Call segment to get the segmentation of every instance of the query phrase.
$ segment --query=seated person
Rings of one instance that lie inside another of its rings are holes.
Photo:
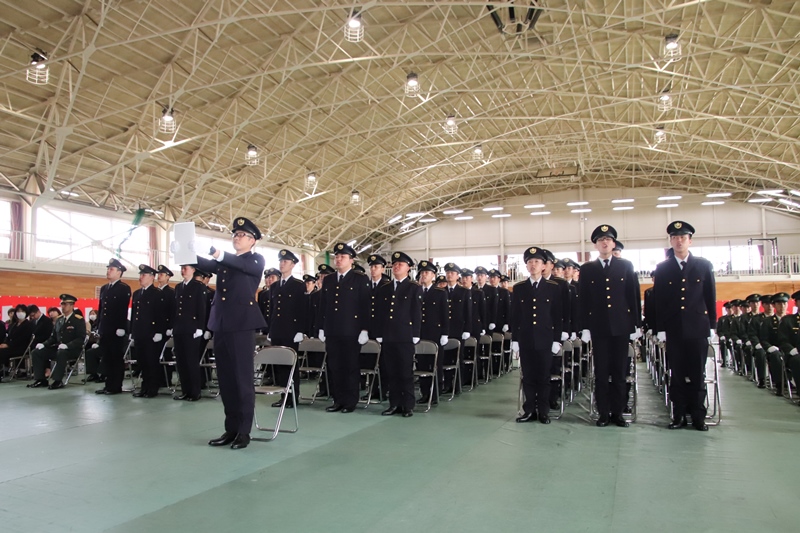
[[[77,298],[68,294],[60,295],[63,314],[57,321],[49,339],[43,343],[38,343],[32,353],[32,359],[35,381],[27,387],[36,388],[47,386],[52,390],[59,389],[64,387],[62,380],[68,362],[76,360],[80,356],[86,337],[86,323],[84,317],[74,308]],[[54,381],[50,385],[45,377],[45,365],[52,360],[56,360],[50,375]]]

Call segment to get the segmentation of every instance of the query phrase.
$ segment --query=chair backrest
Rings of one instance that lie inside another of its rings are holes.
[[[324,353],[326,350],[325,343],[317,338],[307,338],[300,342],[298,347],[298,351],[301,352]]]
[[[297,358],[297,354],[292,348],[279,346],[271,346],[258,351],[255,356],[254,363],[256,365],[282,365],[291,366],[295,364]]]
[[[511,340],[512,338],[512,333],[510,332],[505,332],[503,335],[504,339],[507,340]]]
[[[424,340],[420,340],[415,346],[415,355],[436,355],[438,351],[438,345],[431,341]]]
[[[501,333],[496,332],[491,335],[492,342],[497,343],[502,343],[504,340],[504,335]]]
[[[574,351],[573,350],[573,346],[572,341],[568,340],[564,341],[563,340],[562,347],[563,351],[568,352]]]
[[[480,345],[487,345],[492,343],[492,337],[488,335],[481,335],[479,341]]]
[[[478,343],[477,339],[474,337],[470,337],[464,341],[464,347],[473,347],[473,348],[477,347]]]
[[[170,337],[165,344],[164,349],[170,349],[174,348],[174,338]]]
[[[268,346],[272,344],[267,340],[267,335],[261,334],[259,334],[255,336],[255,346]]]
[[[214,347],[214,339],[212,338],[207,341],[204,351],[213,351]]]
[[[377,354],[381,352],[381,347],[379,343],[375,340],[370,339],[365,344],[361,346],[360,353],[363,354]]]

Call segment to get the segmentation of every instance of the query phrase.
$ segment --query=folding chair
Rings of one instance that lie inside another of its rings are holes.
[[[171,337],[167,340],[162,349],[160,356],[160,363],[163,369],[165,378],[165,382],[170,393],[171,394],[175,393],[178,387],[180,376],[178,377],[178,381],[174,387],[170,387],[170,381],[168,369],[171,367],[176,369],[177,362],[174,357],[171,361],[164,358],[168,350],[172,350],[174,347],[174,338]]]
[[[558,420],[563,416],[565,410],[566,384],[566,359],[567,347],[571,352],[571,345],[570,341],[565,341],[562,345],[559,353],[553,355],[553,363],[559,362],[559,372],[553,372],[551,364],[550,383],[551,387],[560,385],[560,398],[558,415],[550,414],[551,418]]]
[[[309,383],[312,383],[311,375],[316,375],[317,377],[314,383],[314,394],[310,397],[300,397],[301,400],[310,400],[311,404],[314,403],[319,393],[319,387],[324,376],[327,390],[329,391],[326,369],[326,361],[327,357],[325,343],[319,339],[315,338],[306,338],[299,344],[298,349],[302,362],[298,369],[299,372],[307,374]],[[311,360],[314,355],[314,361]],[[321,357],[321,360],[317,363]]]
[[[630,371],[626,377],[626,385],[631,388],[628,401],[628,406],[630,409],[630,414],[623,414],[623,417],[630,422],[635,422],[637,418],[638,408],[638,376],[636,346],[632,342],[629,346]]]
[[[292,348],[278,346],[261,349],[254,357],[254,369],[263,366],[291,366],[286,386],[268,386],[263,384],[263,373],[261,383],[255,387],[255,394],[268,395],[283,394],[276,423],[274,428],[261,427],[258,422],[257,413],[257,403],[254,411],[254,421],[256,429],[260,431],[272,432],[272,436],[267,438],[255,438],[251,440],[266,441],[271,441],[275,439],[279,432],[290,433],[296,433],[299,428],[296,399],[294,393],[294,383],[293,376],[296,369],[297,355]],[[295,417],[295,428],[290,430],[280,428],[289,397],[292,397]]]
[[[216,392],[213,393],[208,397],[215,398],[219,396],[219,389],[213,385],[212,380],[216,367],[216,363],[213,357],[214,349],[214,338],[208,340],[202,354],[200,362],[201,372],[206,373],[206,385],[208,389],[216,388]]]
[[[366,378],[367,393],[366,400],[359,400],[359,403],[365,403],[364,409],[368,407],[372,401],[372,396],[375,382],[378,381],[378,387],[379,397],[377,403],[381,403],[383,394],[382,385],[380,378],[379,365],[381,350],[381,345],[375,340],[368,340],[365,344],[361,346],[360,355],[360,374]]]
[[[442,348],[443,366],[442,371],[444,376],[448,372],[453,372],[453,376],[450,389],[451,390],[451,394],[447,401],[454,399],[456,392],[456,384],[460,382],[461,374],[460,366],[461,344],[459,340],[450,338],[446,345]],[[452,354],[455,354],[454,358]]]
[[[497,371],[493,376],[494,378],[498,378],[505,373],[504,368],[504,334],[495,332],[491,336],[491,365],[493,370],[496,364]]]
[[[89,337],[87,334],[86,337],[79,353],[76,359],[66,362],[67,366],[65,378],[63,382],[66,386],[69,382],[69,381],[76,369],[80,370],[80,365],[81,361],[85,359],[85,348],[86,342],[88,342]],[[85,386],[85,381],[81,381],[80,384]],[[54,369],[57,363],[53,365],[53,369]]]
[[[31,354],[35,337],[32,334],[31,339],[22,355],[15,357],[9,358],[10,368],[8,382],[13,381],[17,379],[17,375],[23,363],[25,364],[26,374],[31,375]],[[13,364],[15,360],[17,364]]]
[[[504,373],[509,373],[512,369],[512,355],[511,350],[512,334],[509,332],[505,332],[503,335],[503,343],[502,347],[503,355],[503,361]]]
[[[435,389],[438,398],[438,379],[436,370],[438,359],[438,345],[432,341],[421,340],[415,346],[415,368],[414,375],[416,378],[425,377],[431,377],[431,385],[428,394],[428,398],[427,407],[424,412],[430,411],[432,405]],[[425,361],[424,367],[432,369],[430,370],[419,370],[420,362],[423,357]],[[429,364],[431,355],[433,359],[432,366]]]
[[[488,384],[491,379],[492,369],[491,371],[492,361],[492,356],[491,352],[492,344],[492,337],[488,335],[481,335],[478,341],[477,356],[478,363],[477,367],[483,368],[486,363],[485,374],[483,384]]]
[[[267,335],[261,334],[255,335],[255,350],[258,351],[263,348],[271,346],[270,342]]]
[[[705,371],[705,377],[704,381],[707,388],[710,386],[712,392],[706,394],[706,405],[707,409],[706,424],[711,426],[719,425],[722,417],[721,404],[721,394],[719,384],[719,367],[716,363],[716,355],[713,346],[709,345]],[[713,370],[709,373],[709,360]],[[712,406],[710,398],[714,398]]]
[[[129,340],[125,351],[123,357],[123,366],[127,369],[131,382],[131,389],[124,389],[123,387],[123,392],[132,392],[136,390],[136,377],[134,374],[133,365],[137,363],[137,361],[133,356],[132,348],[133,346],[133,341]]]
[[[475,337],[470,337],[463,342],[463,351],[461,355],[462,361],[465,368],[468,365],[472,367],[470,387],[467,391],[472,391],[477,385],[477,366],[476,364],[478,360],[478,341]]]

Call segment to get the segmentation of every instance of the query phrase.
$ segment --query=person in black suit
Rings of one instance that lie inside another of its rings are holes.
[[[319,339],[326,343],[329,383],[334,402],[326,411],[349,413],[354,411],[359,399],[359,345],[363,345],[369,340],[368,331],[370,320],[370,288],[367,276],[354,270],[353,263],[356,254],[352,247],[344,243],[337,243],[334,248],[336,274],[325,277],[322,284],[318,314],[316,318]]]
[[[263,236],[255,224],[246,218],[239,217],[233,220],[232,235],[234,254],[217,250],[212,247],[210,254],[215,260],[197,257],[198,266],[206,273],[215,273],[217,277],[217,288],[211,308],[208,326],[214,334],[214,349],[220,390],[225,412],[225,431],[219,438],[210,440],[209,446],[229,446],[233,449],[243,449],[249,445],[255,405],[254,364],[255,333],[266,326],[265,320],[256,303],[256,293],[265,262],[263,256],[252,251],[256,243]]]
[[[443,347],[449,342],[449,312],[447,295],[446,291],[433,285],[437,270],[436,264],[423,260],[418,263],[418,270],[422,292],[420,339],[439,344],[439,355],[437,359],[436,375],[438,386],[433,388],[433,403],[438,403],[438,392],[444,388],[443,361]],[[420,404],[427,404],[430,398],[431,384],[431,377],[420,377],[420,389],[422,396],[416,403]],[[427,356],[422,356],[417,358],[417,370],[432,370],[432,360],[426,360]]]
[[[385,274],[386,259],[379,255],[373,254],[368,257],[368,264],[370,268],[370,316],[369,339],[376,339],[377,335],[376,332],[377,324],[382,317],[376,317],[376,298],[380,287],[391,282]],[[390,382],[387,372],[387,360],[382,356],[379,361],[379,366],[381,390],[381,400],[388,400],[388,387]],[[364,395],[361,400],[366,400],[368,395]],[[372,363],[374,367],[374,361]]]
[[[198,355],[198,359],[202,364],[208,342],[213,337],[213,332],[209,329],[208,324],[210,317],[211,306],[214,299],[215,290],[209,286],[209,282],[212,275],[204,271],[198,267],[195,267],[194,279],[200,282],[205,287],[206,309],[206,323],[204,327],[203,340],[207,342],[201,342]],[[201,373],[200,384],[201,390],[207,388],[207,382],[211,380],[212,374],[212,369],[208,367],[201,367]]]
[[[463,355],[463,342],[470,337],[473,323],[472,312],[473,312],[472,291],[465,288],[458,283],[462,270],[455,264],[451,262],[445,265],[446,286],[445,290],[448,296],[449,324],[449,338],[461,339]],[[465,379],[465,367],[462,356],[459,367],[461,379],[456,382],[456,392],[461,393],[461,384]],[[451,392],[449,383],[452,383],[452,378],[445,376],[446,387],[441,391],[444,393]],[[446,353],[447,360],[452,360],[452,356]]]
[[[34,388],[47,386],[51,390],[59,389],[65,387],[62,380],[66,369],[67,363],[75,360],[80,356],[86,336],[86,322],[81,313],[75,309],[76,298],[68,294],[60,294],[62,314],[57,321],[49,338],[43,342],[36,345],[31,355],[35,381],[27,387]],[[53,381],[50,385],[45,377],[45,370],[47,363],[54,360],[55,364],[52,368],[51,377]]]
[[[543,424],[549,424],[550,394],[550,369],[554,354],[560,353],[561,345],[560,341],[563,324],[562,303],[563,293],[561,288],[554,280],[546,280],[543,276],[545,264],[548,260],[547,251],[537,247],[529,247],[523,254],[526,267],[530,275],[529,279],[515,284],[512,294],[511,314],[512,350],[519,354],[522,372],[523,389],[525,396],[523,407],[523,414],[515,420],[520,423],[537,419]]]
[[[582,339],[584,343],[592,342],[595,371],[595,395],[599,418],[596,423],[598,427],[606,427],[610,422],[620,427],[628,426],[622,415],[626,405],[626,378],[629,342],[638,336],[641,319],[639,283],[632,262],[621,258],[612,258],[612,250],[617,237],[617,231],[610,225],[600,225],[592,232],[591,239],[599,253],[599,259],[585,263],[581,266],[580,284]]]
[[[474,270],[477,284],[476,288],[483,292],[485,314],[486,332],[489,335],[495,332],[498,322],[498,291],[494,286],[488,283],[489,273],[486,268],[479,266]]]
[[[169,285],[170,279],[175,275],[166,265],[160,264],[156,268],[157,272],[155,278],[154,285],[161,293],[161,297],[163,301],[163,307],[167,323],[166,330],[171,332],[172,328],[172,319],[174,315],[175,301],[175,290]],[[166,374],[159,371],[159,382],[161,386],[170,386],[172,382],[173,366],[166,366]],[[156,347],[159,354],[161,354],[167,341],[167,335],[165,335]],[[169,361],[175,360],[171,349],[164,352],[164,360]]]
[[[173,399],[193,402],[199,400],[201,396],[201,369],[198,354],[202,349],[205,343],[203,336],[207,322],[207,303],[206,289],[202,282],[195,279],[196,268],[194,264],[183,264],[181,268],[181,275],[184,280],[175,287],[175,301],[172,320],[172,329],[167,331],[167,335],[172,335],[174,342],[174,352],[182,390],[180,395],[175,395]]]
[[[709,338],[713,337],[716,324],[716,292],[713,265],[706,259],[692,255],[689,251],[695,231],[691,225],[683,221],[673,221],[667,228],[674,256],[658,264],[655,271],[654,293],[656,312],[657,337],[662,341],[666,341],[666,357],[671,371],[670,394],[673,406],[672,419],[669,429],[686,427],[685,413],[691,414],[693,428],[706,432],[709,427],[705,424],[706,406],[705,369]]]
[[[322,283],[325,277],[335,272],[332,267],[326,264],[320,264],[317,269],[317,274],[315,277],[315,285],[313,290],[308,295],[308,305],[307,330],[306,335],[309,337],[317,337],[319,330],[316,325],[316,321],[319,313],[319,307]],[[325,353],[307,353],[308,361],[308,365],[317,368],[321,367]],[[328,378],[324,370],[319,381],[318,390],[318,396],[328,396],[328,390],[327,386]]]
[[[478,339],[485,334],[488,326],[487,319],[486,303],[482,292],[474,286],[473,282],[474,272],[467,268],[463,268],[460,273],[460,280],[461,286],[471,292],[472,311],[471,315],[472,319],[470,329],[471,336]]]
[[[127,268],[119,261],[112,258],[107,266],[106,278],[109,282],[101,288],[98,309],[98,323],[99,343],[95,350],[99,351],[99,365],[95,368],[89,368],[90,357],[87,353],[87,373],[97,374],[100,368],[105,369],[106,377],[105,386],[95,391],[96,394],[118,394],[122,392],[122,384],[124,377],[124,356],[128,340],[126,336],[128,324],[128,311],[131,298],[131,288],[120,279]],[[90,360],[98,360],[96,356]]]
[[[408,275],[415,262],[404,252],[394,252],[392,256],[392,272],[395,280],[378,288],[377,301],[377,322],[376,326],[377,340],[382,346],[382,359],[386,360],[387,374],[389,381],[389,408],[383,411],[381,415],[388,416],[399,413],[404,417],[412,416],[415,403],[414,386],[414,345],[420,341],[422,289],[418,283],[411,281]]]
[[[140,288],[135,291],[132,296],[131,323],[131,339],[136,351],[136,357],[141,373],[142,380],[140,389],[133,393],[133,397],[152,398],[157,396],[160,383],[161,366],[159,361],[160,353],[159,349],[165,336],[168,322],[167,311],[167,304],[164,299],[162,292],[153,285],[157,271],[148,265],[143,264],[139,266],[139,278]]]
[[[308,309],[305,294],[305,283],[292,276],[292,271],[300,259],[288,249],[281,249],[278,254],[281,279],[270,286],[270,331],[269,338],[272,345],[289,347],[297,352],[299,344],[304,339],[304,333],[308,328]],[[294,397],[287,400],[286,407],[294,407],[299,399],[300,384],[299,371],[296,370],[293,377]],[[275,366],[277,386],[287,386],[289,369],[285,366]],[[283,401],[279,400],[273,403],[273,407],[280,407]]]
[[[22,356],[27,349],[31,342],[33,334],[33,325],[28,319],[28,307],[23,304],[18,304],[14,310],[14,316],[15,320],[11,323],[5,340],[0,346],[0,382],[3,374],[10,363],[10,359]]]
[[[497,302],[496,329],[504,333],[509,331],[510,308],[511,298],[511,294],[509,290],[500,286],[502,274],[496,269],[489,270],[489,282],[497,290]]]
[[[35,345],[48,339],[52,333],[54,325],[49,317],[45,316],[37,305],[33,304],[28,306],[28,316],[33,328],[33,344]]]

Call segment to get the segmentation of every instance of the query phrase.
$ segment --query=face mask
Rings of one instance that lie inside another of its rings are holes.
[[[25,312],[23,312],[19,311],[21,312],[16,312],[16,317],[20,320],[22,320],[26,319],[27,316]]]
[[[94,315],[90,315],[89,318],[90,321],[92,322],[96,320],[96,316]]]

